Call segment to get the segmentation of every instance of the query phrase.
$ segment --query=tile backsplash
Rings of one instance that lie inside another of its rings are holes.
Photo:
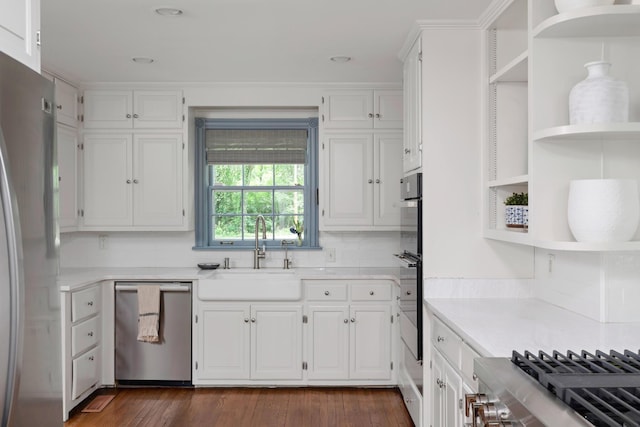
[[[252,250],[205,251],[196,251],[192,249],[194,242],[194,232],[121,232],[105,233],[79,232],[61,235],[60,262],[61,268],[93,267],[189,267],[201,262],[221,262],[225,257],[229,257],[232,268],[251,268],[253,264]],[[392,254],[399,252],[399,232],[320,232],[321,250],[290,250],[289,256],[293,261],[292,267],[393,267],[398,265]],[[262,264],[266,267],[281,268],[284,256],[284,250],[267,250],[267,255]],[[335,253],[335,258],[331,256],[331,252]]]

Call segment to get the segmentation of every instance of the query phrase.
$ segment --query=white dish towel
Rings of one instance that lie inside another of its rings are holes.
[[[138,303],[138,335],[137,340],[142,342],[159,343],[160,292],[160,286],[154,285],[141,285],[137,287]]]

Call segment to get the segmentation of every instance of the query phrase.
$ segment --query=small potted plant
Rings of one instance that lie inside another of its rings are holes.
[[[528,193],[521,192],[523,193],[514,193],[503,201],[506,206],[505,211],[505,223],[507,228],[524,228],[528,227]]]

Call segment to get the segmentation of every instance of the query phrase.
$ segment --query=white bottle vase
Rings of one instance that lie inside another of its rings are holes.
[[[583,124],[627,122],[629,114],[629,97],[628,88],[626,83],[615,79],[608,74],[611,64],[603,61],[585,63],[588,73],[588,77],[573,87],[570,93],[569,102],[570,124]]]
[[[577,242],[622,242],[631,240],[636,232],[640,218],[640,202],[637,181],[629,179],[587,179],[585,180],[572,180],[570,183],[568,203],[568,226]]]

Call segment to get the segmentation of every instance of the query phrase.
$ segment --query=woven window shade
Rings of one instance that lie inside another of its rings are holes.
[[[206,133],[206,159],[208,164],[306,164],[307,139],[307,129],[208,129]]]

